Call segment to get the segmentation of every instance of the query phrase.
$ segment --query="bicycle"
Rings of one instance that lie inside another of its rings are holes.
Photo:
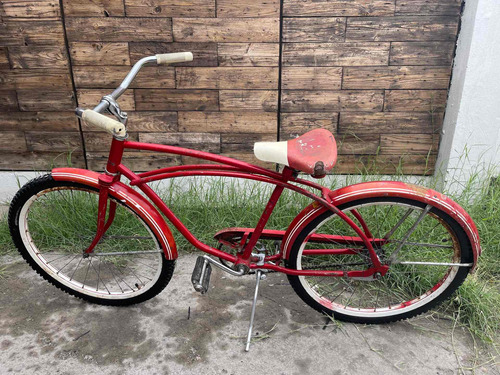
[[[127,116],[116,102],[143,66],[149,63],[166,64],[192,60],[192,53],[186,52],[146,57],[137,62],[117,89],[105,96],[93,110],[76,108],[76,114],[88,125],[103,129],[113,136],[106,168],[102,173],[76,168],[55,168],[48,174],[34,179],[21,188],[12,200],[8,217],[11,235],[20,253],[32,268],[48,281],[69,294],[90,302],[106,305],[128,305],[142,302],[160,293],[170,281],[178,255],[175,241],[164,217],[196,248],[207,254],[198,258],[192,276],[193,288],[202,293],[207,293],[212,265],[232,275],[241,276],[256,273],[256,283],[246,347],[248,352],[251,337],[260,280],[266,272],[280,272],[286,274],[291,285],[303,301],[316,310],[340,320],[362,323],[386,323],[412,317],[428,310],[451,295],[474,269],[481,251],[478,232],[472,219],[459,205],[437,191],[400,182],[367,182],[344,187],[333,191],[315,182],[298,177],[300,172],[319,178],[324,177],[335,165],[337,152],[334,136],[326,129],[316,129],[289,141],[256,143],[254,151],[258,159],[283,165],[282,172],[272,171],[255,165],[215,154],[173,146],[127,141]],[[196,238],[147,183],[183,176],[219,176],[252,180],[276,186],[255,228],[227,228],[215,233],[216,247],[209,246]],[[136,174],[122,163],[123,152],[128,149],[153,151],[188,156],[216,163],[173,166]],[[265,229],[266,224],[285,188],[313,200],[293,220],[286,231]],[[123,176],[128,180],[128,185],[120,181]],[[271,241],[279,246],[266,246]],[[113,114],[113,119],[101,113]]]

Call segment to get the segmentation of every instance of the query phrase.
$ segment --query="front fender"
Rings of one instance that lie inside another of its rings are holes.
[[[476,226],[469,214],[459,205],[448,197],[434,190],[411,184],[401,182],[385,181],[376,181],[357,184],[345,187],[332,191],[328,194],[332,204],[336,206],[355,200],[374,197],[395,197],[413,199],[433,206],[445,212],[458,222],[467,234],[473,251],[474,261],[474,265],[471,270],[475,269],[481,250],[479,236]],[[285,233],[282,243],[283,258],[288,259],[291,248],[295,240],[301,231],[313,220],[327,210],[317,202],[313,202],[312,204],[303,209],[292,222]]]
[[[165,255],[168,260],[175,260],[178,256],[175,240],[167,224],[156,208],[140,194],[128,186],[118,181],[110,186],[110,194],[128,206],[139,216],[146,222],[159,240]],[[71,181],[90,186],[99,189],[99,173],[83,169],[71,168],[54,168],[51,173],[54,180],[61,181]]]

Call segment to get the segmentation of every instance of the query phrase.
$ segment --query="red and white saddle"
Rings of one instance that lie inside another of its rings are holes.
[[[297,138],[286,141],[274,142],[258,142],[254,144],[254,152],[256,157],[260,160],[282,164],[299,171],[307,173],[317,178],[325,177],[323,176],[334,167],[337,157],[337,151],[336,142],[331,132],[325,129],[315,129],[304,134]]]

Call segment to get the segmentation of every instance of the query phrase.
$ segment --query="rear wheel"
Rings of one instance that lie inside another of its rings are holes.
[[[166,259],[155,235],[145,222],[131,209],[115,198],[109,198],[117,203],[115,220],[89,257],[85,257],[84,252],[94,238],[97,226],[96,222],[99,194],[95,188],[72,182],[55,181],[49,174],[28,182],[17,194],[12,201],[9,213],[9,226],[13,240],[24,259],[44,278],[62,290],[88,301],[106,305],[128,305],[144,301],[154,296],[164,289],[170,280],[173,272],[175,262]]]
[[[382,263],[391,265],[387,274],[378,279],[359,279],[343,277],[321,277],[289,276],[289,280],[294,289],[305,302],[317,310],[341,320],[364,323],[378,323],[389,322],[411,317],[426,311],[450,295],[466,278],[473,259],[470,242],[460,225],[448,215],[434,207],[428,207],[422,202],[398,198],[383,197],[355,200],[338,207],[354,221],[358,222],[351,211],[356,210],[364,219],[374,238],[389,238],[385,244],[374,247]],[[321,269],[349,271],[368,269],[371,264],[368,252],[360,242],[351,239],[358,236],[353,229],[331,211],[327,211],[310,222],[299,235],[293,245],[289,256],[288,267],[296,270]],[[306,252],[312,249],[353,249],[354,254],[334,255],[311,255]],[[338,235],[333,239],[317,240],[328,235]],[[413,232],[412,227],[418,222]]]

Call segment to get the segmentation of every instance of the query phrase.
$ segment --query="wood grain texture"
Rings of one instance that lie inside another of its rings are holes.
[[[336,166],[333,168],[333,173],[340,174],[350,173],[363,174],[401,174],[416,175],[420,176],[425,175],[432,175],[437,157],[433,155],[405,155],[339,155]]]
[[[124,152],[122,161],[127,167],[136,172],[147,171],[181,164],[181,156],[169,155],[160,153],[138,152]],[[108,152],[90,152],[86,154],[90,170],[91,169],[97,171],[103,171],[106,165],[108,158]]]
[[[380,154],[405,155],[403,154],[414,155],[419,155],[436,154],[439,146],[439,134],[414,134],[410,136],[398,134],[397,135],[391,134],[381,134],[380,139]]]
[[[0,140],[0,151],[22,152],[27,150],[27,146],[25,137],[24,132],[20,131],[3,131]]]
[[[61,45],[62,46],[15,46],[9,47],[9,58],[12,68],[17,69],[51,68],[65,68],[69,66],[68,58],[65,47]]]
[[[290,90],[284,90],[282,93],[282,112],[322,112],[367,111],[371,112],[376,111],[381,111],[383,107],[383,91],[367,91],[369,90],[357,91],[340,90],[336,91],[312,91]]]
[[[202,17],[215,17],[215,0],[124,0],[127,16],[132,17],[191,17],[195,18]]]
[[[346,17],[339,17],[335,18],[329,17],[313,17],[309,18],[284,18],[283,23],[283,42],[333,42],[344,41],[345,35],[346,21]]]
[[[239,151],[237,152],[225,152],[221,154],[224,156],[229,157],[266,168],[275,170],[275,163],[264,162],[257,159],[254,154],[253,152],[249,152]]]
[[[215,68],[207,67],[176,67],[176,87],[182,89],[200,88],[201,89],[273,89],[277,87],[278,79],[278,68],[272,67],[219,67]]]
[[[284,15],[287,16],[370,16],[393,15],[395,6],[395,0],[284,0]]]
[[[40,20],[30,19],[28,28],[26,20],[9,19],[7,18],[0,21],[0,46],[18,46],[41,45],[64,45],[64,36],[61,20]]]
[[[112,140],[112,136],[105,132],[83,132],[83,134],[85,145],[85,150],[88,152],[93,152],[97,151],[104,152],[109,151]],[[138,141],[138,133],[130,132],[128,134],[128,140],[133,141]]]
[[[1,90],[0,93],[0,111],[15,111],[19,109],[18,106],[17,95],[15,90]]]
[[[257,133],[276,133],[277,119],[276,114],[267,112],[179,112],[179,130],[186,132],[196,132],[219,133],[229,134],[236,133],[246,133],[250,134]]]
[[[135,89],[135,95],[136,109],[139,111],[149,110],[172,111],[216,111],[219,109],[218,100],[218,92],[211,90],[187,90],[147,89]]]
[[[245,17],[280,17],[280,0],[237,0],[239,1],[231,0],[217,0],[217,17],[220,18]]]
[[[348,134],[341,135],[336,135],[335,137],[337,144],[338,155],[350,154],[363,155],[376,155],[379,151],[380,144],[379,137],[367,136],[360,136]]]
[[[73,72],[76,88],[117,88],[130,70],[130,66],[73,66]],[[175,68],[167,66],[147,66],[142,68],[136,77],[129,86],[131,88],[175,88]]]
[[[77,91],[78,102],[80,107],[87,108],[92,108],[99,104],[103,96],[109,94],[109,89],[81,89]],[[129,89],[119,98],[118,102],[122,110],[129,111],[135,110],[134,91],[133,89]]]
[[[0,47],[0,69],[9,69],[10,67],[10,65],[8,55],[8,49],[5,47]]]
[[[283,45],[283,66],[365,66],[387,65],[389,60],[389,51],[390,43],[288,43]]]
[[[274,133],[265,134],[255,133],[226,133],[221,135],[221,153],[244,152],[253,152],[254,144],[256,142],[276,142],[276,134]]]
[[[9,131],[13,130],[22,131],[26,130],[27,131],[53,131],[57,132],[64,131],[78,131],[78,122],[73,110],[69,112],[0,112],[0,131]]]
[[[92,17],[99,16],[104,17],[113,16],[124,16],[125,14],[123,0],[77,0],[79,1],[71,0],[63,0],[63,2],[65,17]]]
[[[63,69],[50,70],[46,69],[17,69],[15,70],[0,71],[0,87],[4,90],[36,90],[40,89],[69,90],[71,89],[71,81],[67,70]]]
[[[129,42],[130,58],[132,64],[144,57],[163,53],[184,52],[188,51],[193,53],[193,61],[174,64],[170,66],[217,66],[217,43],[191,43],[175,42],[171,43],[149,42]]]
[[[279,18],[222,18],[218,19],[206,18],[188,19],[190,18],[173,18],[173,29],[174,41],[185,42],[279,42]]]
[[[94,42],[98,41],[117,42],[144,41],[172,42],[172,37],[171,18],[132,18],[90,17],[88,18],[68,18],[65,23],[67,35],[69,41],[87,41]]]
[[[462,0],[397,0],[396,4],[395,13],[399,15],[451,15],[455,16],[460,14]]]
[[[62,132],[58,133],[41,131],[33,132],[29,132],[25,132],[27,146],[29,151],[46,151],[50,152],[56,151],[65,152],[80,151],[82,150],[80,132]]]
[[[143,111],[139,112],[134,111],[126,113],[128,114],[127,130],[131,132],[166,132],[166,133],[178,131],[177,116],[177,112],[163,111]],[[99,130],[82,122],[82,129],[87,132],[95,131],[99,131]]]
[[[342,68],[336,67],[282,67],[282,89],[323,90],[337,90],[341,89],[342,75]]]
[[[179,146],[210,152],[220,153],[220,134],[200,133],[171,133],[167,134],[163,133],[139,133],[139,142],[164,144],[166,145]]]
[[[446,89],[448,88],[451,71],[450,67],[420,67],[416,66],[406,67],[391,67],[367,67],[345,68],[342,87],[345,89]]]
[[[430,66],[434,65],[439,66],[450,66],[452,61],[455,45],[453,42],[391,42],[390,59],[390,65],[417,65]]]
[[[316,128],[323,128],[328,130],[333,133],[336,133],[338,118],[338,113],[320,113],[307,112],[303,113],[281,113],[280,132],[280,139],[283,140],[294,138]]]
[[[218,43],[218,60],[219,66],[278,66],[279,62],[279,43]]]
[[[8,152],[0,152],[0,169],[3,170],[18,171],[22,170],[33,171],[49,171],[55,167],[68,167],[68,165],[78,168],[85,168],[85,163],[82,151],[69,153],[63,152],[17,152],[15,153],[10,151]]]
[[[397,16],[393,17],[366,17],[350,18],[347,20],[346,37],[346,41],[455,41],[458,24],[458,17],[442,16],[428,16],[424,17],[416,16]]]
[[[391,112],[380,112],[376,113],[340,113],[338,132],[340,134],[353,134],[357,135],[372,134],[435,134],[441,129],[443,113],[413,113]]]
[[[443,112],[445,108],[448,93],[447,90],[385,90],[385,100],[384,111],[401,112]]]
[[[219,94],[220,108],[221,111],[253,111],[276,112],[277,108],[278,94],[277,90],[220,90]]]
[[[19,104],[19,108],[23,111],[58,111],[73,110],[76,108],[76,104],[72,90],[57,91],[53,90],[17,90],[17,96]]]
[[[130,61],[129,54],[128,43],[104,43],[98,42],[94,43],[80,42],[75,42],[69,44],[70,50],[70,54],[73,65],[125,65],[130,66]]]
[[[14,18],[42,18],[47,19],[49,18],[58,19],[61,14],[58,0],[39,0],[35,1],[31,0],[3,0],[0,5],[0,16]]]

